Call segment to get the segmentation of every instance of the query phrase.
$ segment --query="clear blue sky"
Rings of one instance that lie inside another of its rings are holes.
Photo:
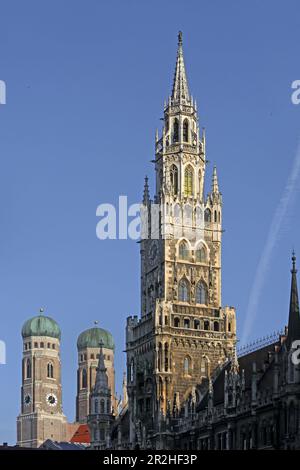
[[[300,7],[297,1],[143,1],[56,0],[46,1],[2,0],[0,4],[0,78],[7,83],[7,104],[0,107],[0,222],[0,338],[7,343],[7,365],[0,367],[0,441],[15,442],[15,422],[20,406],[21,363],[22,347],[20,332],[23,322],[45,305],[47,313],[58,321],[62,330],[62,353],[64,410],[70,420],[74,419],[76,384],[76,340],[79,333],[93,324],[95,318],[114,335],[116,343],[116,366],[119,390],[124,361],[124,329],[126,316],[139,313],[139,247],[134,241],[99,241],[95,234],[97,205],[103,202],[117,202],[119,194],[127,194],[130,202],[137,202],[142,194],[144,174],[148,173],[153,191],[152,164],[155,129],[161,125],[163,102],[170,92],[175,62],[178,29],[183,31],[185,58],[190,87],[198,102],[201,124],[207,131],[208,184],[213,164],[217,164],[224,205],[223,269],[223,304],[236,305],[239,331],[243,329],[251,290],[273,217],[283,193],[293,164],[300,135],[300,106],[291,105],[291,82],[300,78],[299,40],[300,32]],[[251,330],[247,334],[248,339],[260,337],[283,326],[287,321],[290,281],[290,254],[293,247],[300,253],[299,193],[297,192],[284,219],[275,248],[272,252]]]

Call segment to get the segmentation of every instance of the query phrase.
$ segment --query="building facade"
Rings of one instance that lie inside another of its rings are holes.
[[[211,191],[204,196],[204,185],[206,166],[205,133],[200,134],[196,103],[190,94],[184,65],[182,36],[179,32],[176,65],[172,93],[164,107],[164,124],[161,137],[157,132],[155,148],[155,161],[156,189],[154,199],[150,198],[147,178],[144,186],[143,207],[144,222],[141,244],[141,317],[131,317],[127,318],[126,341],[128,398],[130,418],[130,441],[142,445],[146,438],[146,434],[157,431],[158,416],[165,416],[174,410],[178,412],[188,397],[197,394],[197,385],[210,376],[213,370],[227,358],[232,356],[236,339],[235,308],[221,306],[222,197],[219,188],[216,167],[213,171]]]
[[[300,449],[300,319],[295,260],[293,254],[292,277],[288,326],[278,339],[245,355],[226,362],[216,370],[213,376],[201,391],[201,398],[193,407],[191,401],[187,402],[179,417],[171,416],[164,423],[164,430],[155,444],[157,448],[212,450],[225,450],[276,449],[287,450]]]

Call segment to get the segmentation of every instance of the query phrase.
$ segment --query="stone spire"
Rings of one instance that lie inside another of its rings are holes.
[[[182,32],[180,31],[178,35],[178,45],[177,56],[173,86],[171,98],[172,104],[183,103],[187,104],[190,100],[188,85],[185,68],[184,62],[182,42]]]
[[[212,194],[219,194],[219,188],[218,183],[217,170],[215,165],[213,169],[212,186]]]
[[[87,423],[89,427],[91,436],[91,448],[101,450],[110,448],[111,434],[111,428],[114,417],[113,416],[111,406],[111,391],[108,384],[108,378],[104,361],[103,348],[102,340],[99,345],[100,347],[100,351],[96,376],[95,385],[91,394],[90,412],[87,418]]]
[[[143,200],[143,204],[147,206],[150,200],[149,191],[148,178],[146,175],[145,180],[144,187]]]
[[[123,377],[122,390],[123,388],[123,401],[122,406],[123,404],[123,408],[128,405],[128,400],[127,387],[127,383],[126,372],[124,372]]]
[[[299,305],[297,283],[297,279],[296,258],[294,250],[292,256],[292,264],[291,275],[292,273],[291,286],[290,302],[289,315],[288,328],[287,345],[289,349],[294,340],[300,340],[300,322]]]
[[[103,349],[103,344],[104,343],[100,342],[100,351],[98,364],[95,383],[94,390],[94,394],[96,394],[104,390],[108,390],[108,377],[106,372],[107,370],[105,366],[104,360]]]
[[[231,369],[231,373],[232,372],[236,374],[239,372],[239,366],[237,354],[237,347],[236,342],[235,342],[232,353]]]

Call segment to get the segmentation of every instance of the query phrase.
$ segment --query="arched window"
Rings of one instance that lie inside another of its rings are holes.
[[[214,221],[216,224],[218,220],[217,217],[217,212],[215,209],[214,214]]]
[[[94,403],[94,411],[97,415],[99,413],[99,409],[98,400],[96,399]]]
[[[159,180],[160,188],[162,187],[163,183],[163,172],[161,169],[159,172]]]
[[[188,165],[185,170],[184,175],[184,191],[186,196],[192,196],[193,194],[193,176],[194,172],[192,167],[189,165]]]
[[[208,374],[208,361],[207,357],[203,356],[201,362],[201,375],[206,376],[207,378]]]
[[[214,323],[214,331],[219,331],[219,323],[220,322],[216,321]]]
[[[109,414],[111,410],[110,409],[110,403],[108,399],[107,401],[107,408],[106,406],[107,410],[108,415]]]
[[[85,368],[82,371],[82,388],[87,388],[87,372]]]
[[[184,142],[188,142],[189,140],[189,126],[188,119],[185,119],[183,123],[183,140]]]
[[[163,344],[159,343],[158,350],[158,370],[161,371],[162,369],[162,345]]]
[[[207,320],[205,321],[204,322],[204,330],[208,331],[209,329],[209,321]]]
[[[295,380],[294,365],[292,360],[292,356],[294,351],[292,348],[289,354],[288,361],[288,381],[291,383],[293,383]]]
[[[192,218],[193,211],[192,206],[189,204],[185,204],[183,210],[183,222],[186,227],[187,228],[191,228],[193,223],[193,216]]]
[[[185,318],[184,321],[184,328],[190,328],[190,320],[187,318]]]
[[[196,288],[196,303],[201,304],[207,304],[207,289],[205,284],[203,283],[205,282],[199,281]]]
[[[205,208],[204,217],[205,222],[211,222],[211,212],[209,208],[207,208],[206,210]]]
[[[197,319],[195,319],[194,322],[194,329],[200,329],[200,321]]]
[[[175,317],[174,320],[174,327],[179,327],[180,325],[180,319],[177,317]]]
[[[179,204],[176,204],[174,208],[174,223],[177,225],[181,225],[182,223],[182,212],[181,208]]]
[[[169,366],[169,350],[168,345],[169,344],[165,343],[165,362],[164,366],[165,372],[168,372]]]
[[[184,360],[184,374],[187,375],[189,374],[190,370],[190,360],[187,356]]]
[[[196,262],[206,262],[206,248],[203,246],[196,250]]]
[[[173,126],[173,142],[178,142],[179,140],[179,122],[177,118],[175,118]]]
[[[179,293],[178,297],[180,301],[188,302],[189,300],[189,290],[188,281],[185,279],[181,279],[179,283],[179,286],[178,291],[179,289],[178,295]]]
[[[201,200],[203,195],[202,186],[202,174],[201,170],[199,170],[198,175],[199,192],[199,193]]]
[[[203,214],[201,209],[199,208],[201,207],[197,207],[195,211],[195,216],[196,228],[199,229],[203,228]]]
[[[172,190],[174,195],[177,195],[178,191],[178,169],[176,165],[172,165],[171,169],[170,170],[170,175]]]
[[[183,240],[183,241],[180,242],[179,249],[179,258],[183,260],[188,260],[189,258],[189,250],[187,242]]]
[[[54,368],[52,363],[48,363],[47,366],[47,377],[49,378],[53,378],[54,376]]]
[[[132,383],[134,380],[134,361],[132,358],[130,365],[130,382]]]
[[[105,404],[103,398],[100,403],[100,413],[103,414],[105,413]]]
[[[32,377],[31,368],[31,360],[29,359],[27,359],[26,364],[26,378],[29,379]]]

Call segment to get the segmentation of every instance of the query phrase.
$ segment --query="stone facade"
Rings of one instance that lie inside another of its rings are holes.
[[[151,445],[155,448],[165,449],[230,450],[271,449],[300,449],[300,318],[295,263],[295,257],[293,256],[291,295],[288,328],[285,329],[285,334],[280,335],[277,340],[240,357],[227,361],[214,372],[213,376],[203,387],[199,387],[200,399],[187,401],[179,416],[171,415],[161,421],[160,432],[152,438]]]

